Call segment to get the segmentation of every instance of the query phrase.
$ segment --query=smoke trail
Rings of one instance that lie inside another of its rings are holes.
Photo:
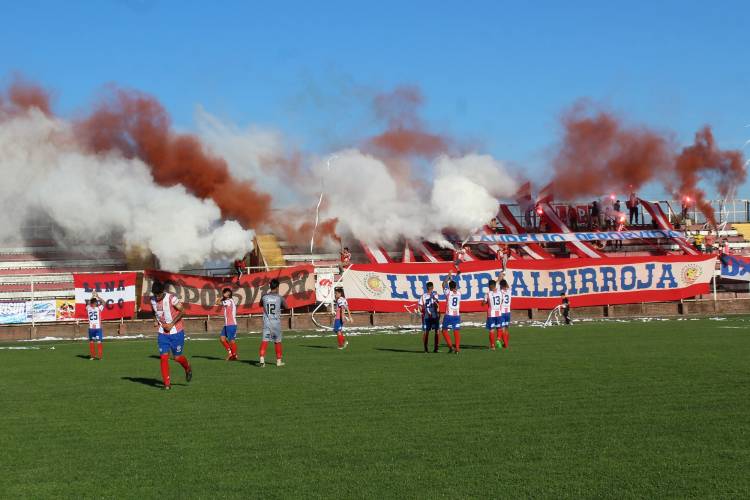
[[[0,118],[0,206],[6,218],[0,228],[0,239],[18,239],[24,222],[30,214],[42,211],[64,230],[66,241],[78,241],[85,245],[101,242],[124,241],[127,246],[146,248],[156,256],[164,269],[175,270],[189,263],[200,263],[209,258],[231,258],[243,255],[251,248],[252,231],[243,230],[236,221],[222,221],[221,211],[213,200],[196,198],[180,185],[164,187],[155,183],[149,167],[138,158],[128,158],[114,150],[93,153],[80,147],[75,128],[71,123],[51,116],[48,101],[39,101],[40,93],[16,91],[4,102]],[[40,108],[35,107],[37,102],[48,102]]]
[[[226,162],[221,158],[210,155],[196,136],[172,132],[169,116],[161,105],[153,97],[134,91],[111,89],[109,93],[99,101],[91,115],[76,124],[75,133],[82,145],[94,153],[115,151],[127,158],[138,158],[148,165],[157,183],[163,186],[182,185],[191,193],[201,198],[213,200],[220,209],[224,218],[235,219],[245,227],[257,227],[269,220],[271,201],[270,195],[258,191],[251,180],[239,180],[230,175]]]

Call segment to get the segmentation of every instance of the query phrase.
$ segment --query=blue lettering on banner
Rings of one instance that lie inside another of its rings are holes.
[[[420,276],[414,275],[406,275],[406,279],[410,286],[411,296],[413,298],[417,298],[420,296],[419,295],[416,288],[416,282],[419,277]]]
[[[570,284],[568,288],[568,292],[572,295],[577,294],[578,290],[576,284],[576,279],[577,271],[574,269],[572,269],[567,271],[568,275],[570,279]]]
[[[550,271],[549,275],[551,282],[551,287],[550,296],[558,296],[562,293],[566,293],[567,289],[565,282],[565,273],[561,271]]]
[[[549,295],[547,290],[545,289],[543,292],[539,290],[539,281],[540,273],[536,271],[533,271],[530,273],[533,280],[533,291],[532,296],[537,297],[546,297]]]
[[[472,275],[462,275],[458,278],[464,280],[465,286],[458,285],[462,290],[461,300],[467,300],[471,299],[472,291]]]
[[[652,287],[653,281],[653,275],[655,264],[653,263],[647,263],[646,268],[648,275],[647,281],[638,280],[637,285],[637,289],[641,290],[642,289],[648,289]]]
[[[581,277],[581,287],[579,290],[579,294],[585,294],[590,293],[587,283],[591,285],[591,290],[594,292],[598,292],[599,290],[596,280],[596,271],[591,268],[583,268],[578,270]]]
[[[634,266],[625,266],[621,269],[620,284],[620,290],[626,291],[633,290],[636,286],[636,270]],[[629,282],[626,282],[626,275],[629,275]]]
[[[485,291],[488,287],[488,282],[492,279],[492,275],[488,273],[479,273],[474,275],[477,282],[477,292],[476,299],[480,299],[484,298]]]
[[[391,298],[396,299],[404,300],[408,299],[408,292],[401,292],[397,291],[396,283],[398,276],[393,274],[387,274],[386,277],[390,284],[391,292]]]
[[[602,285],[600,289],[601,292],[617,291],[616,276],[616,272],[615,268],[608,266],[600,267],[599,271],[602,277]]]
[[[669,288],[675,288],[679,286],[673,274],[671,264],[662,264],[662,274],[655,288],[665,288],[665,282],[668,281],[669,283]]]
[[[527,297],[532,296],[530,292],[527,285],[524,280],[523,273],[519,271],[513,271],[513,283],[511,286],[511,292],[512,296],[522,296]],[[521,293],[519,294],[518,290],[521,290]]]

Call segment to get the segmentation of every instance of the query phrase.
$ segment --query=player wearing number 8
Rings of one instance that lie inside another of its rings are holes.
[[[442,330],[443,337],[449,348],[449,353],[456,353],[460,352],[460,330],[461,326],[460,311],[460,306],[461,296],[457,282],[453,280],[452,270],[443,284],[446,303],[445,315],[443,319]],[[448,331],[453,330],[454,342],[452,342]],[[460,278],[460,271],[456,276]]]
[[[277,279],[272,279],[270,283],[270,291],[261,297],[261,304],[263,311],[263,326],[262,339],[259,351],[259,367],[265,367],[265,355],[267,348],[269,342],[273,341],[276,357],[276,366],[284,366],[282,359],[282,342],[281,319],[282,309],[288,309],[287,305],[283,297],[278,294],[279,282]]]

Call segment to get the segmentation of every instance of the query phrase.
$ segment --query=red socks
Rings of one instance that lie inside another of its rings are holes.
[[[445,341],[450,349],[453,349],[453,344],[447,330],[443,330],[442,335]]]
[[[266,352],[268,344],[268,341],[265,341],[265,340],[261,342],[259,352],[259,356],[261,357],[265,357]]]
[[[179,363],[183,368],[186,372],[190,371],[190,365],[187,359],[184,355],[180,355],[180,356],[175,357],[175,361]]]
[[[456,352],[460,351],[460,341],[461,339],[459,330],[454,330],[455,348]]]
[[[345,342],[345,338],[343,334],[339,332],[337,335],[337,342],[339,347],[343,347],[343,346]]]
[[[494,346],[496,339],[496,335],[494,330],[490,330],[489,333],[489,335],[490,349],[494,349],[496,347]]]
[[[160,365],[162,376],[163,382],[165,386],[170,386],[169,360],[169,354],[162,354],[160,357]]]
[[[505,329],[502,333],[503,344],[503,348],[508,348],[509,346],[509,333],[507,329]]]
[[[237,354],[237,345],[235,341],[233,340],[229,342],[229,346],[230,350],[232,356],[236,358]]]
[[[231,348],[229,343],[227,342],[226,337],[220,337],[220,341],[223,347],[224,347],[228,354],[232,354]]]
[[[276,357],[276,359],[279,360],[282,358],[282,345],[280,342],[276,342],[275,344],[274,342],[274,346]]]
[[[103,353],[103,343],[99,342],[101,343],[98,343],[98,355],[99,359],[102,359]]]
[[[89,343],[90,353],[90,357],[92,358],[96,357],[95,346],[95,342],[91,341]]]

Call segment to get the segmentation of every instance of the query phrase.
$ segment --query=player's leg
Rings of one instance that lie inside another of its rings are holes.
[[[88,333],[89,341],[89,349],[90,355],[89,359],[94,360],[96,356],[95,340],[96,336],[96,330],[94,329],[89,329]]]
[[[163,382],[165,389],[170,389],[171,387],[169,363],[169,356],[171,348],[168,335],[159,333],[157,341],[160,358],[160,368]]]
[[[231,357],[231,349],[229,343],[227,339],[227,331],[226,333],[227,328],[225,325],[222,329],[220,336],[220,342],[227,353],[226,361],[227,359],[228,361]]]
[[[279,367],[284,366],[282,359],[283,352],[282,343],[282,336],[281,327],[279,326],[277,331],[274,332],[274,346],[276,357],[276,365]]]
[[[433,352],[436,353],[439,351],[439,338],[440,336],[439,331],[439,327],[440,327],[438,318],[433,318],[432,323],[432,330],[434,330],[433,341]]]
[[[450,316],[444,316],[443,320],[442,331],[442,336],[449,348],[449,353],[454,352],[453,343],[448,332],[449,329],[452,329],[451,323]]]
[[[344,334],[343,327],[343,320],[336,320],[335,325],[334,323],[334,328],[337,334],[338,349],[341,350],[345,349],[348,345],[348,342]]]
[[[265,367],[265,355],[267,350],[268,344],[271,339],[270,331],[264,326],[262,333],[262,338],[261,343],[259,349],[259,367]]]
[[[460,352],[461,335],[460,331],[461,327],[460,322],[460,317],[458,317],[456,322],[454,325],[454,352],[456,353]]]
[[[97,343],[98,359],[101,360],[103,356],[103,330],[99,329],[97,333],[97,339],[96,341]]]
[[[492,318],[488,317],[486,323],[486,327],[488,331],[489,339],[489,347],[491,350],[495,350],[495,333]]]
[[[230,325],[226,327],[226,336],[230,352],[230,360],[237,360],[237,348],[236,339],[237,325]]]
[[[192,378],[192,369],[188,360],[184,355],[184,332],[179,332],[176,334],[170,335],[171,350],[175,361],[181,365],[185,372],[186,381],[190,382]]]
[[[422,323],[422,337],[424,352],[427,353],[428,351],[428,343],[430,327],[430,320],[427,318],[423,318]]]

